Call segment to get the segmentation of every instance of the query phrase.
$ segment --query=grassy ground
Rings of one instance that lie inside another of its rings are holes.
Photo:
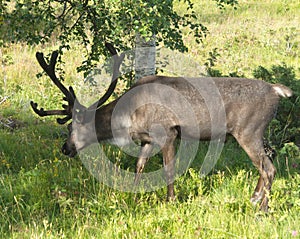
[[[0,238],[267,238],[300,238],[300,177],[299,173],[300,159],[296,153],[290,157],[286,157],[281,153],[275,161],[278,173],[274,182],[270,205],[270,213],[266,215],[250,204],[249,200],[257,182],[258,175],[247,156],[233,140],[229,139],[216,166],[211,174],[201,179],[199,175],[202,159],[207,149],[207,144],[201,145],[196,159],[186,173],[177,179],[175,185],[177,200],[172,203],[165,203],[166,188],[160,189],[154,192],[138,194],[120,192],[98,182],[86,169],[78,158],[70,159],[62,155],[60,148],[66,136],[66,129],[56,124],[54,119],[39,119],[33,115],[28,102],[33,99],[47,108],[58,106],[61,96],[53,86],[44,78],[37,80],[35,76],[40,70],[35,60],[34,54],[38,49],[20,45],[13,45],[7,49],[1,49],[1,56],[2,61],[0,89],[0,178]],[[259,1],[255,0],[241,1],[237,10],[227,9],[221,11],[208,1],[195,0],[195,7],[200,19],[209,29],[210,33],[202,45],[197,45],[186,35],[186,40],[191,50],[190,55],[203,64],[212,56],[208,54],[216,49],[213,54],[217,57],[214,68],[225,74],[237,74],[252,77],[253,70],[260,65],[267,67],[284,62],[295,69],[299,79],[300,40],[299,29],[300,4],[297,0],[287,1]],[[66,55],[68,63],[65,67],[67,82],[76,82],[82,78],[73,71],[82,61],[79,53]],[[121,153],[121,163],[126,168],[134,168],[134,162]],[[161,165],[158,156],[148,164],[147,170]],[[118,153],[107,144],[106,149],[113,158]]]

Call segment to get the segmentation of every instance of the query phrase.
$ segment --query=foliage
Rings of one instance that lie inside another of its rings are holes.
[[[225,8],[226,5],[230,5],[234,7],[237,7],[235,6],[239,3],[238,2],[237,0],[216,0],[217,4],[221,9]]]
[[[213,77],[221,77],[222,75],[222,74],[219,70],[215,69],[214,68],[215,64],[216,66],[217,59],[220,55],[217,48],[215,48],[207,54],[209,54],[209,56],[204,64],[205,68],[206,66],[207,75]]]
[[[99,61],[99,57],[107,54],[104,45],[105,41],[109,41],[123,50],[134,47],[136,34],[140,34],[147,42],[154,34],[158,43],[161,42],[167,47],[181,51],[187,51],[182,35],[182,28],[187,28],[199,43],[206,34],[207,29],[202,24],[197,22],[197,18],[193,9],[193,3],[189,0],[184,0],[186,10],[184,15],[180,15],[173,10],[174,1],[166,0],[162,1],[154,0],[125,1],[121,0],[108,0],[104,1],[88,0],[74,0],[62,1],[58,0],[44,1],[25,1],[21,0],[11,1],[6,0],[1,2],[0,15],[0,31],[1,41],[6,42],[17,42],[22,41],[31,45],[36,44],[44,44],[50,42],[54,39],[58,39],[61,51],[72,47],[71,42],[75,40],[85,49],[85,59],[79,70],[87,71],[92,68]],[[228,0],[221,4],[236,4],[236,0]]]

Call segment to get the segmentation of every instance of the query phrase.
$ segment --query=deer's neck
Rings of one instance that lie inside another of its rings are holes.
[[[111,143],[119,145],[119,146],[128,144],[131,140],[130,136],[131,122],[130,118],[124,109],[119,107],[116,109],[117,100],[105,105],[96,111],[96,119],[95,117],[96,124],[96,129],[98,142],[104,141],[108,141]]]
[[[111,124],[111,120],[113,111],[115,104],[115,102],[112,102],[108,104],[103,106],[96,111],[95,120],[95,126],[98,142],[110,140],[114,137],[113,136]]]

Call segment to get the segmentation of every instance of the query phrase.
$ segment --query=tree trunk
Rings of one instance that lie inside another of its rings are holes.
[[[156,39],[155,35],[152,36],[150,40],[146,42],[143,38],[139,33],[137,33],[136,38],[135,60],[135,82],[142,78],[142,77],[155,74],[156,49],[156,45],[155,41]]]

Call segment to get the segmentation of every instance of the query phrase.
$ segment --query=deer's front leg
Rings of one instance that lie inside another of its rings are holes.
[[[166,182],[168,186],[167,195],[167,201],[171,201],[175,199],[174,187],[175,167],[175,147],[174,143],[177,136],[177,132],[173,129],[168,135],[168,136],[164,145],[162,148],[163,158],[163,162],[166,178]]]
[[[153,148],[153,145],[149,143],[142,143],[141,148],[140,154],[138,159],[136,167],[136,171],[134,183],[136,185],[139,183],[141,176],[142,173],[145,165],[149,158]]]
[[[259,202],[261,201],[261,200],[264,196],[264,186],[265,188],[264,180],[262,176],[260,176],[258,180],[258,182],[254,192],[250,200],[253,205],[255,205]]]

